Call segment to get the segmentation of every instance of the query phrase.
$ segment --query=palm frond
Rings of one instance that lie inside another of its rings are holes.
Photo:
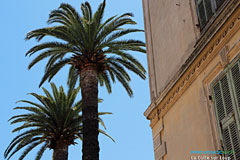
[[[47,148],[49,144],[47,143],[45,143],[40,149],[38,152],[36,157],[35,160],[40,160],[43,154]]]
[[[106,136],[112,140],[114,142],[116,141],[109,135],[104,131],[100,129],[99,128],[99,133],[100,133]]]
[[[23,160],[28,153],[34,148],[43,142],[40,141],[38,142],[32,143],[31,145],[27,147],[23,153],[21,155],[19,159],[19,160]]]
[[[69,58],[67,58],[62,60],[61,60],[51,66],[52,67],[48,69],[45,73],[39,85],[39,88],[48,78],[49,83],[53,77],[59,72],[59,70],[71,61]]]

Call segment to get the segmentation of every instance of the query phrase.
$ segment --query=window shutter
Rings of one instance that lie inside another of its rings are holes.
[[[202,27],[206,24],[207,20],[205,13],[205,9],[203,0],[199,0],[197,1],[197,5],[199,16],[200,26]]]
[[[220,85],[221,84],[217,83],[214,88],[214,92],[215,96],[214,94],[215,99],[215,103],[217,112],[217,116],[219,124],[221,124],[221,122],[225,117],[225,111],[223,103],[221,91]]]
[[[216,4],[217,9],[218,8],[222,5],[225,0],[215,0]]]
[[[233,160],[239,160],[240,158],[240,149],[239,140],[239,136],[236,124],[234,121],[232,122],[224,129],[223,130],[223,139],[225,147],[225,151],[233,151],[233,154],[231,153],[226,154],[226,156],[230,157]]]
[[[233,100],[233,95],[231,94],[230,81],[228,80],[228,76],[226,73],[217,83],[213,88],[213,90],[215,101],[216,112],[218,124],[219,124],[223,141],[224,149],[226,151],[232,151],[235,153],[233,154],[227,154],[227,156],[231,157],[231,159],[239,160],[240,158],[240,150],[239,137],[239,133],[237,128],[236,121],[234,116],[236,115],[234,109],[235,104]]]
[[[228,82],[227,75],[225,75],[214,87],[214,91],[215,103],[217,111],[218,120],[220,124],[224,122],[222,121],[225,121],[233,115],[233,107],[232,100],[229,88],[229,84]]]
[[[230,93],[228,79],[226,74],[220,81],[222,89],[223,98],[226,110],[226,116],[227,116],[231,113],[233,113],[233,107],[231,95]]]
[[[223,139],[226,152],[227,151],[231,151],[232,150],[231,135],[229,132],[229,128],[228,127],[224,129],[223,130]],[[234,155],[232,154],[228,154],[225,156],[228,156],[232,159],[234,159]]]
[[[239,160],[240,158],[240,151],[239,136],[238,130],[236,124],[237,123],[231,123],[230,126],[230,131],[232,139],[232,142],[234,150],[234,155],[236,160]]]
[[[238,109],[240,109],[240,62],[239,62],[233,66],[231,70],[231,73],[233,81],[235,94],[237,98],[235,99],[237,99]]]

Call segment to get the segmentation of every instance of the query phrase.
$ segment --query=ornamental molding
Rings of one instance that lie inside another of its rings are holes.
[[[240,26],[240,9],[239,7],[240,1],[231,1],[236,2],[235,7],[235,13],[232,14],[233,10],[232,10],[231,14],[229,13],[227,18],[225,13],[223,16],[219,17],[222,25],[218,26],[215,29],[214,33],[211,33],[211,37],[205,35],[199,39],[204,39],[206,40],[204,45],[200,43],[205,41],[200,40],[197,42],[198,44],[192,54],[180,70],[177,78],[173,78],[177,80],[174,82],[165,89],[158,99],[151,104],[145,112],[144,114],[147,118],[151,120],[151,127],[153,127],[160,118],[164,116],[173,105],[193,82],[212,60],[213,58],[217,56],[234,34],[239,30]],[[229,7],[226,12],[230,12]],[[208,39],[205,39],[207,37]]]

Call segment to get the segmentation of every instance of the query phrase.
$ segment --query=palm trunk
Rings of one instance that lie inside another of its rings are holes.
[[[98,120],[98,75],[96,67],[92,66],[89,66],[80,71],[80,82],[82,98],[83,108],[82,114],[83,116],[83,138],[82,151],[83,155],[82,156],[82,160],[99,160],[99,150],[98,133],[99,135],[98,128],[99,127]]]
[[[53,160],[68,160],[68,145],[65,143],[58,143],[57,141],[57,143],[53,150]]]

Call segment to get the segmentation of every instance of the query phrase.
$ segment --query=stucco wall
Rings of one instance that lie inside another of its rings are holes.
[[[213,138],[214,140],[213,134],[213,130],[210,123],[212,122],[209,116],[209,112],[207,102],[207,98],[204,94],[204,90],[202,82],[205,76],[203,72],[186,91],[181,97],[169,111],[163,119],[164,123],[164,138],[167,143],[167,159],[171,160],[178,159],[184,160],[186,159],[190,159],[191,151],[200,151],[215,150],[214,145]],[[204,72],[206,73],[209,71],[207,70]]]
[[[156,97],[157,98],[160,93],[174,76],[181,66],[192,52],[198,33],[197,27],[196,26],[197,22],[195,5],[193,0],[143,0],[144,13],[145,19],[145,26],[148,55],[149,70],[150,84],[151,96],[152,98]]]

